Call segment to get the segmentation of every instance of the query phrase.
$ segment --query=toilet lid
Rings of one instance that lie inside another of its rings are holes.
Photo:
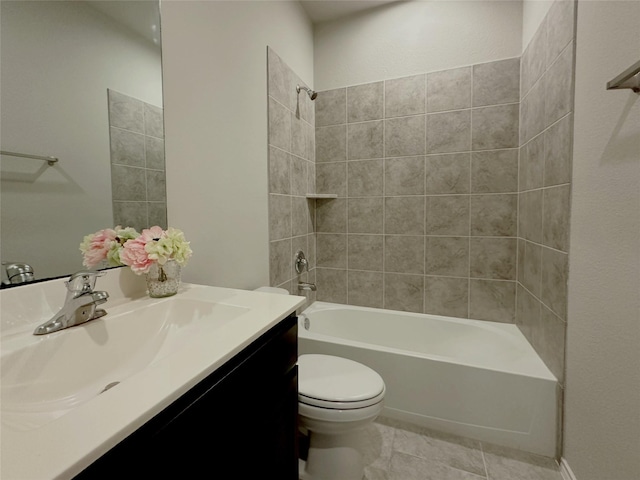
[[[298,357],[299,400],[310,405],[316,405],[330,408],[334,403],[337,408],[360,407],[381,401],[384,394],[385,386],[382,377],[372,369],[360,363],[345,358],[327,355],[315,354],[305,354]]]

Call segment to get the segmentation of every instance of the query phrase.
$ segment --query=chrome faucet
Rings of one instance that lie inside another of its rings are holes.
[[[109,296],[106,291],[93,291],[97,277],[105,274],[105,272],[87,271],[80,271],[71,275],[68,281],[65,282],[67,292],[64,306],[51,319],[37,327],[32,334],[39,335],[51,333],[95,319],[102,317],[108,313],[103,309],[95,308],[99,305],[106,302]]]
[[[2,274],[3,278],[2,283],[6,285],[13,285],[27,283],[32,281],[35,279],[33,269],[30,265],[22,262],[1,262],[4,267]]]
[[[303,282],[299,282],[298,285],[298,290],[315,291],[318,289],[314,283]]]
[[[309,263],[305,256],[303,251],[298,250],[294,257],[294,263],[295,269],[297,274],[301,274],[305,271],[309,272]],[[317,287],[314,283],[302,282],[298,282],[298,290],[311,291],[316,291]]]

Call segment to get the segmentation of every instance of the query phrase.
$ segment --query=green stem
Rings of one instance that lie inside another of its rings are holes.
[[[163,268],[164,267],[160,265],[159,268],[159,272],[158,281],[163,282],[167,281],[167,277],[166,273]]]

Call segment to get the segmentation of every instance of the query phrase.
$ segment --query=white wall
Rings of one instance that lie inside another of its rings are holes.
[[[640,141],[640,96],[628,90],[605,91],[605,83],[639,60],[640,46],[640,2],[620,1],[578,1],[573,188],[571,228],[568,321],[566,361],[567,366],[565,408],[564,457],[578,480],[636,480],[640,478]]]
[[[553,0],[522,0],[522,51],[524,51],[541,24],[550,8],[553,3]]]
[[[311,24],[299,3],[286,1],[198,2],[169,0],[161,3],[167,172],[168,224],[184,230],[194,252],[192,260],[182,272],[185,281],[211,285],[241,288],[252,288],[269,283],[267,141],[267,46],[271,47],[304,81],[311,83],[313,76],[313,44]]]
[[[389,4],[341,19],[317,24],[314,31],[315,59],[315,90],[323,90],[399,77],[519,56],[521,52],[522,30],[522,6],[520,2],[491,1],[430,1],[415,0]]]
[[[2,261],[20,261],[32,264],[37,278],[65,275],[82,268],[82,258],[78,247],[84,236],[97,230],[113,226],[111,195],[107,87],[162,107],[161,61],[159,49],[124,29],[102,13],[81,2],[39,2],[2,0],[1,5],[1,144],[2,150],[56,156],[61,159],[55,167],[47,167],[45,162],[3,156],[1,192],[2,222]]]

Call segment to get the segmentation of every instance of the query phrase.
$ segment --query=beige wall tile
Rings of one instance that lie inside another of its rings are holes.
[[[424,249],[424,236],[397,235],[385,235],[384,240],[384,264],[385,272],[424,274],[424,269],[425,258]]]
[[[347,304],[347,271],[338,269],[322,268],[319,267],[315,269],[316,274],[317,296],[317,300],[334,303]]]
[[[384,81],[385,113],[386,118],[425,113],[425,98],[426,94],[425,75],[411,76]]]
[[[316,232],[327,233],[346,233],[347,225],[347,203],[346,199],[328,199],[316,200]]]
[[[315,158],[317,163],[324,162],[346,161],[346,141],[347,125],[343,125],[320,127],[316,127],[315,132]]]
[[[472,195],[470,201],[471,223],[471,235],[480,236],[515,236],[517,232],[517,194],[491,194],[489,195]]]
[[[383,98],[384,90],[384,82],[375,82],[362,85],[353,86],[347,88],[347,119],[349,123],[354,122],[382,119],[384,114],[384,102]]]
[[[455,154],[431,155],[426,156],[425,168],[426,172],[426,194],[456,194],[469,193],[470,185],[470,177],[471,153],[453,153]]]
[[[386,197],[384,203],[384,230],[386,234],[424,235],[425,231],[425,201],[423,196],[406,196],[404,197]]]
[[[420,156],[416,157],[411,157],[391,158],[385,159],[384,168],[384,177],[385,195],[424,195],[425,191],[425,157]]]
[[[519,102],[520,96],[520,58],[512,58],[508,59],[485,63],[473,66],[473,106],[483,106]]]
[[[489,238],[477,237],[470,239],[470,276],[473,278],[484,278],[508,280],[516,280],[516,258],[517,238]]]
[[[347,159],[352,160],[378,158],[383,158],[383,127],[384,125],[382,120],[375,121],[349,124],[347,127]]]
[[[469,235],[469,219],[470,212],[469,195],[455,195],[451,196],[427,196],[426,223],[426,233],[429,235]]]
[[[351,161],[347,163],[348,189],[348,194],[350,197],[373,196],[383,196],[384,174],[383,166],[384,164],[384,159],[377,159],[375,160]]]
[[[471,67],[462,67],[464,68],[451,69],[427,74],[427,111],[431,113],[445,111],[462,109],[471,107]]]
[[[424,155],[425,151],[425,115],[417,115],[415,116],[395,118],[385,120],[385,157],[391,157],[419,155]]]
[[[349,233],[383,233],[383,197],[369,197],[367,198],[349,198],[348,203],[348,229]]]
[[[328,234],[318,233],[316,237],[316,263],[317,267],[326,267],[346,269],[347,265],[347,238],[346,234]]]
[[[506,105],[475,108],[472,111],[472,150],[479,150],[511,148],[517,148],[519,145],[518,141],[519,125],[519,104],[510,104]]]
[[[315,101],[315,123],[316,127],[341,124],[346,124],[346,88],[335,89],[319,92]]]
[[[568,251],[569,233],[570,193],[570,185],[564,185],[544,189],[543,198],[543,243],[548,246],[559,250]]]
[[[425,313],[462,318],[468,318],[469,280],[466,278],[458,278],[431,276],[425,276]]]
[[[348,271],[348,304],[376,308],[382,308],[383,304],[383,272],[377,272],[353,271]]]
[[[515,282],[509,281],[470,279],[470,286],[469,311],[469,318],[475,319],[496,321],[507,323],[515,323]]]
[[[383,235],[368,235],[348,234],[348,270],[383,271]]]
[[[318,193],[327,193],[336,194],[340,197],[345,197],[347,194],[347,162],[332,162],[330,163],[321,163],[316,166],[316,189]]]
[[[511,149],[509,150],[499,150],[476,152],[472,153],[471,174],[471,193],[492,193],[515,192],[518,190],[518,149]]]
[[[437,237],[427,236],[425,242],[425,273],[428,275],[440,275],[462,277],[468,278],[469,274],[469,237]]]
[[[426,115],[426,151],[431,154],[442,153],[465,152],[471,150],[471,110],[464,110],[449,112],[432,114]]]
[[[423,313],[424,279],[423,275],[413,275],[390,273],[384,273],[384,280],[385,284],[384,293],[384,308],[389,309],[403,311],[409,311],[419,313]]]

